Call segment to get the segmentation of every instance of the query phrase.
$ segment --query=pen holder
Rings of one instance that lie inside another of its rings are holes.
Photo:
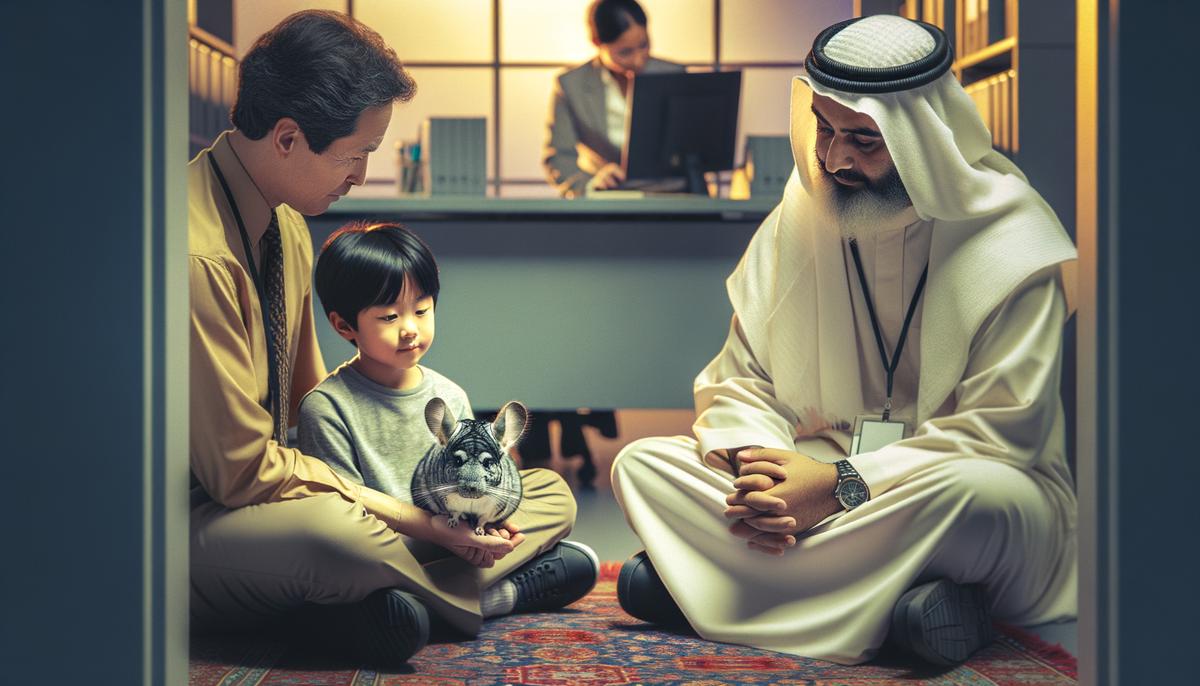
[[[397,157],[397,193],[402,196],[419,194],[423,192],[423,174],[420,143],[398,141],[396,145]]]

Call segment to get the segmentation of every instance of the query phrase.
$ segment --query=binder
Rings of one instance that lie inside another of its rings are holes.
[[[998,148],[1005,153],[1011,156],[1012,152],[1012,124],[1013,120],[1012,103],[1013,73],[1011,70],[998,75],[999,88],[998,92],[1000,124],[1000,138]]]
[[[790,142],[788,136],[766,136],[748,135],[746,139],[745,156],[745,166],[750,179],[750,196],[754,198],[767,197],[781,198],[785,187],[794,165]]]
[[[981,80],[968,85],[965,89],[974,102],[983,122],[990,132],[994,131],[994,123],[992,120],[991,95],[988,80]]]
[[[982,47],[978,38],[979,10],[979,0],[963,0],[963,29],[961,41],[961,55],[968,55],[977,51]]]
[[[423,162],[422,177],[424,188],[431,195],[461,195],[484,196],[486,186],[486,119],[481,117],[475,118],[431,117],[422,122],[420,136]]]

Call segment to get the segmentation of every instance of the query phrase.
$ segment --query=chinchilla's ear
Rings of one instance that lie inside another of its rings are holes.
[[[517,444],[526,430],[529,419],[529,412],[523,404],[515,400],[507,403],[502,407],[492,425],[495,434],[502,448],[506,451]]]
[[[430,399],[425,408],[425,417],[428,428],[439,444],[444,447],[448,442],[453,433],[457,421],[452,412],[440,397],[435,397]]]

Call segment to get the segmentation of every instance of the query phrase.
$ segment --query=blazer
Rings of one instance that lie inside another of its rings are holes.
[[[551,102],[542,162],[548,182],[557,188],[561,195],[571,197],[582,195],[587,183],[598,170],[609,162],[621,162],[621,151],[608,140],[606,121],[605,92],[600,72],[604,68],[596,57],[584,64],[567,70],[557,76]],[[685,72],[685,66],[651,57],[642,73],[662,73]]]

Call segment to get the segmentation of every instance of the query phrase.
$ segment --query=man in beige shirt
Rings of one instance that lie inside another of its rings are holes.
[[[563,480],[548,470],[523,470],[524,503],[506,524],[483,536],[336,474],[325,462],[287,446],[287,432],[303,396],[327,375],[315,333],[311,285],[312,243],[302,215],[317,215],[364,178],[368,155],[381,145],[395,101],[411,99],[415,86],[394,53],[377,34],[351,18],[334,12],[308,11],[290,16],[256,42],[240,66],[238,99],[231,116],[235,126],[189,164],[189,268],[191,305],[190,460],[193,476],[191,524],[191,615],[196,629],[239,627],[283,620],[336,649],[377,664],[403,662],[427,642],[431,616],[468,635],[478,631],[483,616],[558,608],[583,596],[593,585],[599,565],[581,557],[578,547],[556,545],[574,525],[575,501]]]

